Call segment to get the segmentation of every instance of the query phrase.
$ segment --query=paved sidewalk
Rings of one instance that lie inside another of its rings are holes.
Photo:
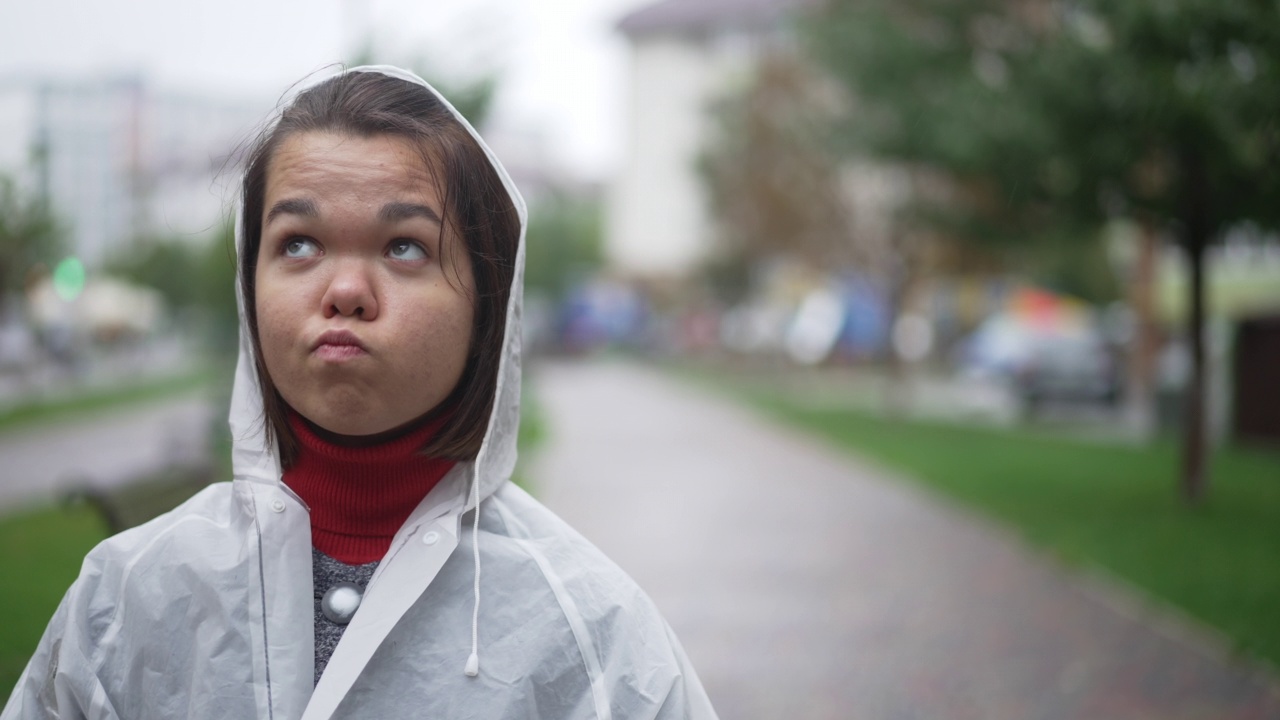
[[[124,407],[106,409],[70,419],[37,423],[0,432],[0,511],[24,505],[52,501],[62,489],[87,483],[103,486],[126,481],[174,462],[198,458],[217,411],[206,392],[193,392]]]
[[[1213,639],[1111,583],[1070,574],[967,513],[819,443],[639,366],[620,363],[557,363],[536,367],[530,385],[546,411],[549,439],[529,466],[541,498],[628,571],[655,599],[680,637],[724,720],[800,718],[926,720],[1280,718],[1280,690],[1261,671],[1234,663],[1214,649]]]

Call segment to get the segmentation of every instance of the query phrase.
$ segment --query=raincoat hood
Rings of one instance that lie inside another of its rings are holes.
[[[516,460],[521,386],[521,324],[527,212],[525,202],[504,167],[468,120],[442,95],[416,74],[400,68],[386,65],[371,65],[319,74],[294,92],[294,96],[333,77],[352,72],[376,73],[408,81],[425,88],[439,99],[479,145],[500,179],[518,214],[520,230],[507,308],[494,402],[483,442],[475,460],[467,465],[470,498],[468,508],[493,493],[513,472]],[[261,390],[255,369],[254,349],[246,313],[244,292],[237,273],[237,301],[239,313],[239,349],[229,416],[232,441],[232,466],[235,479],[280,484],[282,473],[278,448],[268,439]],[[238,208],[235,228],[237,257],[244,252],[241,216],[242,208]]]

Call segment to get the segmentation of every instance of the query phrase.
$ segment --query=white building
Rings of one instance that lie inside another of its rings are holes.
[[[234,186],[235,169],[225,162],[263,113],[262,107],[152,90],[137,76],[69,81],[0,78],[0,173],[16,178],[30,192],[45,199],[71,231],[73,252],[89,267],[97,266],[136,237],[202,237],[218,227],[230,204],[222,188]]]
[[[761,49],[785,37],[787,12],[811,3],[807,0],[665,0],[629,14],[620,21],[619,28],[629,41],[631,52],[624,165],[612,186],[607,208],[605,247],[610,268],[629,277],[681,277],[693,269],[710,251],[715,234],[696,163],[710,128],[709,105],[744,81]]]

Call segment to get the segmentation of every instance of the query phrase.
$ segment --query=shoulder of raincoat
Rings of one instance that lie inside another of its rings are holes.
[[[514,466],[520,383],[520,334],[525,206],[507,174],[467,121],[455,112],[492,161],[520,213],[522,227],[494,407],[487,435],[475,461],[457,464],[424,499],[402,527],[369,584],[363,602],[314,687],[313,593],[308,509],[281,481],[277,452],[265,437],[250,344],[241,308],[241,344],[230,417],[233,439],[234,480],[211,486],[172,512],[105,541],[92,551],[59,607],[0,718],[269,718],[276,720],[343,718],[715,718],[714,712],[680,645],[649,599],[621,570],[549,511],[507,480]],[[411,72],[382,66],[347,71],[381,72],[430,87]]]

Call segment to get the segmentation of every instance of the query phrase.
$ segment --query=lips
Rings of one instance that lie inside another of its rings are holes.
[[[355,333],[345,330],[330,330],[325,332],[317,339],[312,348],[312,353],[323,360],[338,362],[355,358],[367,354],[367,350]]]

